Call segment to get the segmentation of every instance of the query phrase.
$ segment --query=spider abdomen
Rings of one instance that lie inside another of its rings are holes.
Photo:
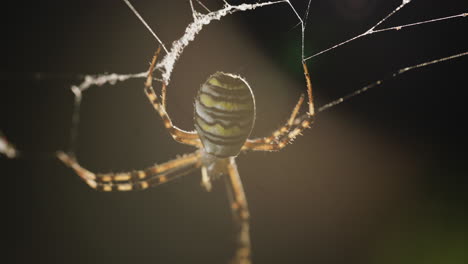
[[[195,118],[194,116],[195,127],[200,137],[206,152],[218,157],[227,157],[236,156],[247,139],[253,127],[255,116],[255,103],[253,94],[249,86],[245,80],[238,76],[221,72],[217,72],[208,78],[208,80],[200,87],[195,102]]]

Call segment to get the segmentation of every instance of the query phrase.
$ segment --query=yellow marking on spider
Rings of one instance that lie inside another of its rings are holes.
[[[96,178],[95,174],[87,170],[80,167],[81,175],[83,179],[95,180]]]
[[[115,174],[114,180],[117,181],[128,181],[130,178],[131,177],[127,174],[117,174],[116,176]]]
[[[199,118],[197,118],[197,122],[204,131],[217,135],[224,136],[237,136],[243,132],[241,128],[239,126],[235,126],[228,128],[224,128],[222,125],[218,124],[210,125],[204,122]]]
[[[151,168],[150,169],[150,174],[153,173],[155,174],[159,172],[160,170],[160,168],[158,167],[153,167]],[[146,178],[147,177],[146,173],[144,177],[140,177],[140,179]]]
[[[238,250],[239,257],[244,258],[244,259],[249,257],[250,255],[250,248],[246,247],[244,247]],[[244,262],[247,263],[251,263],[249,262]]]
[[[301,133],[301,129],[299,128],[294,129],[292,132],[290,132],[288,136],[290,139],[294,139],[295,137]]]
[[[97,183],[93,180],[86,180],[86,183],[91,187],[95,189],[97,187]]]
[[[109,182],[112,181],[112,177],[107,175],[106,176],[102,176],[101,179],[101,181],[105,182]]]
[[[201,94],[200,96],[200,100],[202,104],[208,107],[212,107],[228,111],[243,110],[248,110],[252,109],[252,104],[248,103],[247,104],[243,104],[232,102],[223,101],[219,101],[206,94]]]
[[[219,81],[216,77],[213,77],[208,80],[208,83],[214,86],[216,86],[224,88],[230,90],[236,90],[245,89],[245,85],[242,84],[237,86],[229,85],[226,84]]]
[[[118,190],[121,191],[128,191],[132,190],[132,185],[130,184],[121,184],[117,185]]]
[[[149,186],[150,185],[146,182],[141,182],[141,188],[144,189],[148,188]]]
[[[112,191],[112,187],[109,185],[104,185],[103,187],[103,191],[108,192]]]
[[[157,98],[155,94],[151,91],[149,92],[147,92],[147,94],[150,100],[153,101]]]
[[[172,125],[169,119],[167,119],[165,111],[164,114],[163,121],[166,129],[171,128],[172,126]]]
[[[138,173],[138,177],[139,179],[143,179],[146,178],[146,173],[142,171],[139,171]]]
[[[245,220],[249,218],[249,214],[248,211],[244,210],[243,209],[240,213],[240,215],[241,219]]]
[[[159,179],[160,183],[165,183],[167,181],[167,177],[165,175],[161,175]]]
[[[157,166],[158,167],[151,168],[151,172],[156,174],[157,173],[166,171],[166,170],[174,168],[184,164],[189,160],[192,161],[196,161],[198,157],[196,156],[194,157],[189,157],[189,159],[188,159],[185,157],[179,157],[171,162],[172,163],[164,163]]]

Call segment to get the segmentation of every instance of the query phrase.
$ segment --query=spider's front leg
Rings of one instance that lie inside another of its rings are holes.
[[[58,152],[57,157],[66,165],[74,170],[78,176],[87,183],[90,187],[99,191],[122,191],[141,190],[156,186],[170,181],[188,173],[201,166],[200,151],[194,152],[161,164],[158,164],[143,170],[138,170],[130,172],[114,173],[95,173],[84,168],[77,162],[75,158],[63,152]]]
[[[163,81],[161,94],[162,92],[162,105],[159,101],[158,97],[154,90],[152,86],[153,76],[152,76],[158,55],[159,55],[161,48],[159,47],[154,56],[151,63],[148,73],[147,79],[145,83],[145,93],[151,103],[162,119],[165,127],[174,139],[179,142],[182,143],[198,147],[201,147],[201,143],[198,134],[195,132],[185,131],[173,125],[171,120],[166,110],[165,100],[166,96],[166,85]]]
[[[225,178],[227,192],[236,228],[237,235],[236,239],[237,247],[235,254],[230,264],[251,264],[251,248],[249,224],[250,215],[243,187],[234,158],[231,158],[228,164],[228,177]]]
[[[299,117],[296,117],[299,111],[301,105],[304,99],[302,95],[293,110],[290,117],[285,125],[277,130],[274,131],[271,136],[257,139],[248,139],[242,149],[244,150],[267,151],[276,151],[280,150],[297,137],[305,129],[310,127],[314,120],[315,114],[315,110],[313,102],[312,87],[310,76],[306,63],[303,61],[303,66],[307,87],[309,110],[307,113]]]

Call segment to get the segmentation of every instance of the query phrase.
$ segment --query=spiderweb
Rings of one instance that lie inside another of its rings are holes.
[[[157,80],[169,84],[174,70],[179,60],[187,47],[196,41],[198,35],[209,25],[215,21],[220,21],[233,14],[243,12],[251,12],[273,6],[283,6],[283,11],[291,13],[297,18],[297,25],[300,29],[300,41],[301,61],[308,63],[317,57],[362,38],[390,31],[398,31],[413,27],[443,22],[447,20],[466,19],[468,13],[464,12],[443,17],[437,17],[389,27],[382,27],[383,24],[411,3],[414,4],[409,0],[404,0],[390,12],[364,32],[330,47],[310,55],[306,39],[307,25],[310,9],[313,8],[313,1],[308,1],[304,11],[297,8],[298,4],[290,0],[268,1],[260,1],[252,3],[233,1],[222,1],[222,7],[213,11],[202,0],[190,1],[188,5],[191,10],[192,20],[186,27],[182,35],[174,40],[165,40],[159,37],[158,28],[164,25],[153,27],[146,22],[144,18],[129,0],[122,0],[130,9],[162,48],[164,53],[155,70],[161,73]],[[81,83],[74,85],[70,88],[74,95],[74,106],[70,136],[70,144],[69,149],[70,153],[74,153],[76,146],[76,141],[78,133],[78,127],[80,120],[80,107],[84,93],[91,88],[106,85],[112,85],[132,79],[145,78],[148,74],[147,70],[137,73],[120,74],[114,73],[91,75],[85,75]],[[345,96],[339,98],[318,108],[318,113],[326,110],[372,88],[380,86],[383,82],[410,71],[442,62],[459,58],[468,55],[468,51],[417,63],[397,70],[392,74],[384,78],[375,81]],[[10,158],[16,157],[18,152],[2,133],[0,137],[0,152]],[[296,64],[301,64],[300,60]]]
[[[466,8],[456,8],[446,12],[424,12],[426,16],[413,15],[424,2],[415,0],[409,3],[395,2],[386,6],[385,11],[366,21],[368,23],[356,32],[332,32],[336,38],[328,38],[317,47],[314,39],[329,33],[316,30],[316,20],[326,23],[324,18],[317,19],[317,1],[248,1],[248,0],[179,1],[185,4],[172,11],[170,17],[155,15],[151,21],[154,8],[145,13],[142,2],[134,0],[129,3],[136,5],[134,9],[147,21],[147,28],[122,1],[101,4],[106,7],[97,11],[102,17],[105,13],[114,13],[120,7],[134,24],[129,27],[142,29],[131,36],[138,45],[134,45],[141,50],[141,58],[134,47],[125,47],[125,50],[113,49],[115,60],[132,66],[124,69],[104,55],[110,47],[126,46],[117,41],[127,38],[128,32],[123,29],[129,21],[117,25],[122,30],[116,39],[109,36],[112,32],[98,32],[108,38],[95,41],[95,35],[85,30],[81,35],[69,24],[65,24],[66,29],[72,32],[69,37],[79,45],[96,45],[97,52],[90,56],[86,54],[90,50],[82,47],[72,46],[82,58],[78,60],[70,52],[63,52],[67,65],[76,63],[77,66],[71,69],[47,69],[45,66],[30,64],[34,57],[20,58],[32,71],[42,70],[46,72],[82,72],[76,82],[58,75],[47,74],[34,75],[34,82],[24,81],[25,74],[18,75],[18,86],[28,86],[27,89],[16,91],[18,93],[24,92],[16,104],[2,108],[7,111],[6,125],[1,118],[0,130],[4,129],[0,136],[0,152],[9,158],[34,158],[32,163],[30,160],[8,161],[1,154],[0,161],[3,161],[1,173],[5,180],[4,186],[18,193],[7,197],[16,201],[13,211],[25,212],[19,216],[11,218],[17,224],[26,221],[25,228],[15,228],[15,230],[26,230],[26,246],[17,252],[31,252],[27,245],[38,245],[37,248],[44,252],[39,256],[37,254],[21,254],[33,256],[36,262],[52,262],[57,259],[57,252],[64,252],[72,263],[100,262],[102,263],[128,263],[135,262],[134,254],[147,255],[148,260],[142,262],[177,263],[155,255],[168,249],[167,255],[190,257],[190,252],[217,252],[217,244],[222,250],[224,237],[230,237],[220,232],[219,239],[205,238],[213,243],[200,243],[190,239],[162,239],[161,234],[171,237],[185,236],[194,226],[183,223],[198,223],[184,217],[183,221],[177,221],[179,213],[174,213],[187,208],[191,211],[182,214],[188,217],[205,215],[206,230],[203,225],[197,226],[203,236],[209,236],[210,233],[205,231],[231,230],[227,228],[218,228],[213,224],[228,222],[211,209],[218,208],[209,204],[214,201],[224,201],[220,194],[218,200],[215,195],[201,195],[195,199],[199,188],[192,187],[198,185],[198,176],[179,182],[175,191],[171,186],[156,191],[108,197],[116,203],[107,203],[100,194],[81,195],[84,187],[78,184],[75,177],[63,177],[69,171],[58,162],[53,151],[59,149],[78,154],[83,163],[97,171],[114,171],[138,168],[150,162],[163,162],[175,154],[184,153],[184,147],[159,134],[157,129],[165,133],[161,124],[143,94],[143,82],[147,75],[147,63],[158,46],[163,46],[160,61],[154,75],[156,92],[161,81],[169,82],[169,99],[171,100],[168,107],[177,107],[177,111],[168,111],[177,117],[173,118],[176,124],[188,124],[176,115],[187,117],[188,121],[192,116],[186,112],[185,115],[179,106],[191,108],[190,102],[180,104],[180,100],[193,101],[193,97],[183,93],[190,88],[179,83],[188,70],[185,68],[186,58],[191,56],[192,51],[205,44],[203,38],[214,27],[227,28],[231,19],[244,19],[247,16],[264,19],[271,11],[290,16],[290,21],[279,21],[287,26],[280,29],[272,25],[265,30],[278,34],[290,30],[286,36],[295,36],[293,41],[295,56],[292,56],[293,62],[277,71],[269,71],[276,66],[266,69],[264,77],[253,73],[258,69],[248,64],[244,72],[236,72],[247,78],[255,92],[258,103],[258,121],[255,129],[261,128],[262,120],[266,120],[265,133],[270,131],[283,123],[300,94],[305,92],[304,80],[300,71],[301,60],[305,60],[312,72],[318,123],[295,143],[299,143],[279,154],[259,153],[239,157],[244,179],[254,215],[256,240],[260,242],[254,248],[255,258],[271,255],[271,258],[281,257],[280,251],[288,258],[279,262],[300,263],[305,261],[297,261],[298,251],[283,249],[302,248],[308,258],[312,257],[310,245],[323,245],[314,248],[320,257],[327,253],[327,247],[331,254],[342,252],[333,245],[322,230],[333,230],[333,234],[348,234],[347,229],[329,223],[335,222],[329,217],[319,217],[330,208],[321,206],[333,197],[330,203],[334,205],[342,201],[345,208],[343,214],[335,213],[338,209],[330,209],[332,214],[339,219],[359,219],[349,227],[363,235],[362,229],[354,224],[361,223],[361,227],[371,221],[363,218],[353,218],[353,211],[366,211],[351,204],[365,202],[361,195],[354,195],[368,192],[365,189],[353,188],[354,182],[365,182],[366,188],[373,179],[388,185],[386,180],[379,176],[389,170],[392,178],[404,178],[405,176],[413,176],[413,170],[405,174],[392,173],[392,168],[400,166],[392,160],[385,160],[385,167],[372,170],[371,177],[358,177],[364,174],[362,163],[357,165],[356,173],[350,172],[349,161],[325,150],[334,147],[332,140],[336,134],[322,139],[319,130],[327,133],[337,133],[338,129],[333,130],[325,127],[329,121],[338,115],[340,124],[347,122],[341,113],[349,114],[346,109],[372,101],[371,109],[375,109],[376,104],[395,103],[406,96],[406,90],[417,91],[417,96],[409,99],[416,107],[423,109],[416,115],[419,119],[427,116],[424,109],[427,106],[442,110],[442,115],[457,114],[456,108],[440,108],[433,103],[417,104],[426,99],[426,92],[440,92],[448,100],[458,97],[458,92],[463,89],[467,82],[456,72],[448,75],[443,70],[457,64],[457,70],[466,68],[466,46],[459,49],[445,49],[440,53],[433,50],[423,53],[424,55],[403,60],[407,53],[401,52],[401,47],[386,50],[387,47],[376,47],[374,53],[391,53],[400,63],[396,64],[385,61],[385,57],[374,59],[381,62],[374,68],[380,68],[380,72],[362,71],[356,78],[360,80],[346,84],[348,90],[340,89],[339,85],[324,81],[323,70],[317,71],[324,61],[339,64],[332,60],[336,57],[345,60],[341,51],[363,46],[381,37],[388,37],[390,43],[396,45],[397,40],[391,38],[424,30],[428,41],[437,41],[437,34],[431,32],[436,26],[462,34],[463,30],[451,30],[459,24],[466,29]],[[255,85],[254,77],[269,79],[268,75],[282,74],[293,67],[299,68],[294,78],[288,80],[297,81],[296,91],[285,85],[275,85],[274,89],[285,93],[262,94],[260,85]],[[393,84],[409,83],[407,77],[416,75],[422,79],[429,75],[440,75],[440,86],[429,90],[418,80],[405,88],[394,89]],[[311,164],[320,165],[315,156],[320,156],[321,160],[329,160],[331,168],[343,167],[342,177],[321,172],[329,170],[329,167],[321,171],[316,168],[309,170]],[[51,105],[44,113],[45,119],[39,122],[24,117],[16,112],[33,112],[45,102]],[[278,120],[267,120],[262,112],[266,111],[261,99],[281,104],[278,108]],[[108,127],[103,114],[112,103],[120,108],[132,108],[120,112],[109,111],[109,116],[115,117],[114,123]],[[119,134],[121,128],[131,127],[131,118],[139,119],[135,123],[143,123],[147,132],[144,136],[135,132],[137,129],[127,130]],[[361,66],[360,58],[372,56],[371,50],[358,50],[359,55],[352,58],[358,68]],[[361,156],[354,148],[341,144],[348,139],[335,143],[336,153],[350,148],[354,156]],[[4,95],[14,89],[2,78],[2,102],[10,100]],[[126,93],[129,90],[142,95],[132,102],[132,98],[119,99],[120,93]],[[348,192],[357,197],[357,201],[340,200],[337,194]],[[111,149],[107,144],[93,145],[93,139],[106,140],[119,146]],[[74,261],[69,257],[70,248],[90,258],[78,258]],[[53,119],[50,109],[63,112],[62,122]],[[374,110],[384,122],[394,124],[394,119],[388,120],[380,110]],[[353,115],[352,128],[363,128],[364,125]],[[129,235],[125,240],[132,244],[123,250],[122,236],[113,236],[116,234]],[[36,141],[45,141],[36,148],[47,152],[36,155],[33,147]],[[55,239],[55,243],[44,243],[44,236],[38,235],[37,231]],[[443,127],[448,130],[436,117],[428,126]],[[259,54],[268,48],[260,45],[253,49],[252,53]],[[328,70],[341,79],[349,80],[349,76],[343,77],[343,72]],[[8,123],[11,118],[22,122],[15,134],[15,124]],[[462,99],[451,104],[463,108],[467,100]],[[441,176],[449,178],[446,171],[453,169],[451,166],[444,166]],[[128,225],[137,228],[134,239],[128,231]],[[406,109],[396,119],[414,115]],[[62,78],[55,89],[51,84],[51,79]],[[140,105],[148,107],[143,112],[131,111]],[[314,142],[325,142],[327,148],[317,148]],[[376,150],[391,156],[394,153],[383,148]],[[89,240],[94,235],[105,238],[97,242]],[[305,239],[307,245],[298,244],[296,237]],[[22,111],[22,107],[32,102],[34,107]],[[148,122],[139,122],[141,117],[148,113]],[[177,31],[173,26],[177,19],[181,25]],[[372,142],[372,138],[366,133],[363,136],[366,141]],[[333,190],[326,182],[336,186],[347,186]],[[398,135],[391,134],[392,142],[399,140]],[[307,217],[306,209],[318,213]],[[46,94],[59,94],[53,101]],[[373,89],[373,92],[364,96],[355,96]],[[132,197],[142,197],[140,206]],[[327,224],[317,226],[315,219]],[[220,50],[230,52],[229,47],[221,47]],[[23,199],[27,193],[31,193],[31,199]],[[201,82],[191,82],[195,89]],[[353,97],[348,103],[333,107]],[[109,139],[106,138],[110,133],[118,136]],[[204,261],[205,263],[222,263],[222,261]],[[255,263],[270,263],[275,261],[255,261]],[[139,141],[151,142],[142,147]],[[264,57],[274,57],[277,54],[273,52]],[[289,175],[286,185],[282,176]],[[381,201],[384,198],[368,199],[370,201]],[[333,179],[341,182],[329,182],[323,179]],[[404,133],[411,133],[411,128],[405,128]],[[260,193],[248,189],[253,187],[254,190],[260,187]],[[200,56],[210,57],[204,50]],[[130,62],[129,56],[134,56],[135,63]],[[301,114],[308,110],[305,105],[301,110]],[[89,69],[86,66],[101,61]],[[115,208],[115,214],[105,214]],[[269,236],[257,236],[265,231]],[[15,231],[14,240],[21,236]],[[290,51],[284,44],[281,50]],[[44,163],[43,156],[51,157]],[[126,111],[130,112],[126,117],[121,114]],[[23,138],[17,135],[25,130]],[[200,203],[187,205],[186,201]],[[113,260],[102,256],[115,256]],[[223,68],[213,67],[215,70],[226,70]],[[316,205],[316,200],[326,201]],[[121,57],[124,52],[132,55]],[[178,1],[162,1],[170,4]],[[352,133],[353,131],[344,129],[345,133]],[[303,179],[319,179],[305,182]],[[301,148],[311,149],[304,153]],[[289,101],[282,96],[287,93]],[[380,99],[375,94],[384,94]],[[380,203],[378,208],[387,208]],[[238,70],[230,66],[227,70]],[[165,28],[173,34],[166,34]],[[177,92],[178,98],[171,98]],[[294,159],[292,164],[286,158]],[[259,174],[259,168],[266,169]],[[88,122],[96,122],[96,127]],[[272,235],[281,239],[271,239]],[[51,139],[48,142],[43,134]],[[327,261],[314,261],[320,264]],[[297,168],[291,172],[292,165]],[[95,255],[96,250],[103,253]],[[173,16],[175,10],[179,16]],[[213,39],[226,37],[221,35]],[[131,102],[124,106],[122,102]],[[91,103],[96,102],[96,109]],[[324,92],[333,91],[331,95]],[[119,218],[123,224],[118,225]],[[68,231],[76,228],[75,232]],[[81,28],[87,25],[78,25]]]

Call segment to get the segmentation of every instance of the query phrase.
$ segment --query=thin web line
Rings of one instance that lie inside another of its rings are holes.
[[[201,5],[206,11],[211,12],[211,10],[199,0],[196,1],[200,4],[198,5]]]
[[[309,0],[307,8],[304,19],[304,29],[306,26],[308,17],[311,3],[312,0]]]
[[[208,23],[215,19],[219,19],[224,16],[239,11],[244,11],[275,4],[286,3],[291,7],[304,29],[305,22],[301,19],[296,10],[292,5],[289,0],[283,0],[279,1],[259,3],[254,5],[242,4],[235,6],[230,5],[226,2],[227,5],[222,9],[210,13],[202,16],[201,20],[206,23]],[[100,86],[106,83],[114,84],[118,81],[123,81],[135,78],[145,78],[147,74],[147,71],[134,74],[117,74],[117,73],[97,75],[86,75],[84,81],[78,86],[82,92],[83,91],[95,85]],[[166,60],[171,59],[171,63],[165,62],[161,62],[158,66],[158,68],[165,68],[166,76],[165,80],[170,77],[169,69],[172,71],[175,61],[181,54],[183,49],[194,39],[194,35],[202,30],[202,25],[195,34],[191,34],[186,33],[179,39],[174,42],[177,43],[187,42],[183,47],[172,48],[170,53],[166,55]],[[408,27],[431,23],[468,16],[468,13],[463,13],[455,15],[407,24],[383,29],[375,30],[375,26],[380,24],[397,11],[395,10],[388,15],[374,26],[371,29],[373,33],[378,33],[393,30],[397,30]],[[366,34],[367,33],[363,33],[313,55],[303,59],[306,61],[314,57],[329,51],[337,47],[355,40]],[[304,38],[304,33],[302,33],[302,46],[305,47]],[[187,26],[187,30],[194,23],[193,22]],[[401,9],[402,4],[396,9]],[[142,16],[136,14],[139,18]],[[130,3],[128,0],[123,1]],[[143,19],[141,23],[145,23]],[[132,5],[132,10],[135,10]]]
[[[156,68],[162,71],[162,81],[168,84],[175,64],[185,49],[195,38],[198,33],[207,25],[214,20],[219,20],[225,16],[241,11],[241,12],[263,7],[284,3],[288,4],[298,19],[301,26],[301,57],[304,62],[312,58],[367,35],[392,30],[398,30],[403,28],[442,21],[462,17],[466,17],[467,13],[460,14],[392,27],[376,30],[375,28],[391,17],[407,4],[411,1],[405,0],[399,6],[368,30],[363,33],[327,49],[306,58],[304,57],[305,43],[305,37],[306,21],[308,17],[311,1],[309,0],[304,20],[302,18],[289,0],[284,0],[261,2],[253,4],[245,4],[232,5],[224,0],[224,7],[218,10],[212,12],[199,0],[195,0],[210,13],[205,14],[200,14],[194,9],[192,1],[190,1],[194,21],[187,25],[184,34],[177,40],[173,42],[170,50],[167,49],[162,41],[150,27],[143,18],[128,0],[123,0],[135,15],[154,37],[161,46],[166,52],[165,56]],[[132,74],[118,74],[84,75],[84,81],[77,85],[73,85],[71,89],[75,96],[70,137],[70,154],[73,155],[76,145],[78,127],[80,120],[80,108],[83,92],[92,87],[97,86],[102,86],[106,84],[114,85],[118,82],[136,78],[146,78],[148,71]],[[381,84],[386,79],[382,79],[371,84],[321,107],[318,111],[321,112]],[[407,71],[463,56],[467,53],[462,53],[454,56],[439,59],[405,68],[398,71],[393,77]],[[1,146],[4,154],[6,146],[13,146],[5,143],[7,139],[2,139]]]
[[[41,72],[24,72],[26,73],[20,72],[2,72],[0,75],[0,80],[24,80],[41,81],[45,80],[52,81],[58,80],[63,81],[78,81],[82,79],[87,75],[83,74],[53,73]]]
[[[164,44],[151,28],[142,17],[129,1],[130,0],[123,0],[127,5],[130,9],[137,17],[148,30],[155,38],[161,46],[162,46],[166,53],[168,53],[168,51]]]
[[[466,18],[468,15],[468,13],[463,13],[455,15],[440,18],[432,19],[424,21],[412,23],[391,27],[377,30],[375,28],[389,18],[411,1],[405,1],[389,14],[385,18],[381,20],[367,31],[352,38],[344,41],[331,47],[321,51],[304,59],[304,61],[311,59],[348,43],[365,36],[392,30],[398,30],[409,27],[421,25],[430,23],[439,22],[446,20],[458,18]]]
[[[304,59],[304,61],[306,61],[313,58],[317,56],[325,53],[348,43],[364,36],[372,34],[377,26],[381,24],[388,19],[393,15],[403,8],[406,4],[407,4],[412,0],[404,0],[401,5],[400,5],[395,9],[378,22],[368,30],[363,33],[356,36],[326,49]]]
[[[391,75],[387,78],[381,79],[371,83],[349,94],[339,98],[333,101],[322,106],[318,109],[318,113],[329,109],[348,100],[353,97],[368,91],[373,88],[377,87],[381,85],[386,81],[395,78],[401,74],[410,71],[420,68],[429,66],[434,64],[451,60],[462,57],[468,55],[468,51],[465,52],[446,57],[441,58],[426,62],[407,67],[400,69]]]
[[[240,12],[252,10],[263,7],[284,3],[290,3],[286,0],[281,0],[277,1],[274,1],[251,4],[227,5],[223,8],[207,14],[193,14],[194,19],[186,28],[183,36],[177,40],[173,42],[170,50],[155,67],[162,71],[162,78],[165,83],[168,84],[176,62],[183,52],[186,47],[192,42],[203,28],[215,20],[219,20],[228,15]]]
[[[173,42],[171,50],[169,51],[143,18],[128,0],[123,0],[131,10],[156,39],[166,52],[166,55],[156,68],[163,70],[163,82],[168,84],[174,65],[184,50],[200,31],[213,20],[218,20],[227,15],[240,11],[245,11],[286,2],[290,4],[288,0],[273,1],[253,4],[241,4],[234,6],[225,2],[225,7],[219,10],[205,14],[200,14],[194,9],[192,0],[190,3],[194,21],[187,26],[184,35],[179,39]],[[113,85],[117,82],[135,78],[144,78],[148,75],[147,71],[134,74],[118,74],[86,75],[84,80],[81,84],[72,86],[71,89],[74,95],[74,108],[72,116],[72,125],[71,125],[69,149],[68,153],[73,156],[76,149],[78,133],[78,128],[80,121],[80,108],[84,91],[93,86],[101,86],[105,84],[109,84]],[[197,0],[202,6],[202,3]]]
[[[299,23],[301,26],[301,60],[304,60],[304,56],[305,36],[305,26],[304,22],[299,14],[290,1],[291,0],[288,0],[286,1],[289,5],[300,22]]]
[[[400,10],[406,5],[412,1],[410,0],[403,0],[401,5],[399,6],[391,12],[385,17],[376,24],[370,29],[369,29],[367,34],[371,34],[371,32],[373,32],[375,28],[384,22]]]
[[[378,33],[386,31],[394,30],[398,30],[409,27],[421,25],[435,22],[439,22],[445,20],[446,20],[463,17],[467,17],[468,15],[468,13],[463,13],[459,14],[450,16],[433,19],[412,23],[407,24],[403,25],[386,28],[377,30],[374,30],[373,33]]]
[[[209,14],[200,14],[193,9],[193,4],[191,0],[192,12],[194,16],[194,21],[187,26],[184,35],[179,39],[173,42],[170,52],[161,40],[146,22],[130,2],[129,0],[123,0],[135,15],[154,37],[166,52],[163,62],[158,65],[158,69],[163,70],[163,81],[168,82],[175,63],[178,58],[182,53],[184,49],[204,27],[214,20],[218,20],[227,15],[240,11],[254,10],[256,8],[285,3],[289,5],[299,21],[297,25],[301,24],[302,54],[302,60],[306,61],[364,36],[387,31],[395,30],[453,19],[467,17],[468,13],[464,13],[396,26],[376,30],[376,28],[404,7],[411,0],[403,0],[402,4],[365,32],[322,51],[304,59],[304,50],[305,46],[304,39],[306,24],[311,4],[311,0],[309,0],[304,20],[299,15],[297,11],[289,0],[283,0],[262,2],[253,4],[245,4],[231,5],[227,1],[223,0],[225,6],[221,9],[211,12],[200,0],[196,0]],[[136,78],[146,78],[148,71],[132,74],[118,74],[114,73],[110,74],[92,75],[74,75],[78,78],[84,78],[84,81],[77,85],[73,85],[71,89],[75,96],[70,137],[70,155],[75,151],[78,127],[80,120],[80,108],[83,92],[92,87],[108,84],[113,85],[117,83]],[[347,95],[337,99],[319,108],[318,113],[327,110],[355,96],[363,93],[382,84],[386,80],[394,78],[403,73],[417,69],[468,55],[468,51],[454,55],[438,59],[403,68],[394,73],[390,77],[381,79],[359,89]],[[17,157],[19,152],[7,139],[0,131],[0,153],[8,157]],[[53,75],[37,74],[31,77],[38,80],[54,78]],[[62,78],[68,78],[67,74]]]

